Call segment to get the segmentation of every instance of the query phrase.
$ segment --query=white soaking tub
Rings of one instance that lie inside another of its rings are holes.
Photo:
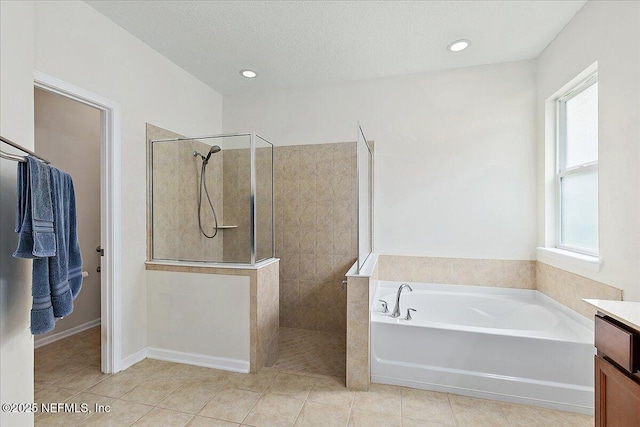
[[[528,290],[467,286],[409,283],[413,291],[404,290],[400,299],[401,316],[397,318],[389,317],[394,308],[397,289],[403,282],[380,281],[372,301],[371,318],[371,376],[373,382],[433,390],[592,414],[594,397],[593,340],[593,323],[588,319],[568,309],[538,291]],[[387,300],[390,313],[383,314],[380,299]],[[415,308],[410,321],[404,320],[407,308]]]

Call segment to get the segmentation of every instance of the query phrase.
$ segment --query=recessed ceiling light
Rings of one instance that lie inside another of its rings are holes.
[[[257,77],[257,73],[255,71],[247,69],[242,69],[244,70],[240,70],[240,74],[244,77],[250,79]]]
[[[458,52],[463,50],[467,48],[471,43],[472,42],[470,40],[462,39],[455,41],[448,45],[447,49],[452,52]]]

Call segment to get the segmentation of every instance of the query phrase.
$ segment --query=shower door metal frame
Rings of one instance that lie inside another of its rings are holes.
[[[255,155],[256,151],[255,138],[258,137],[263,141],[270,145],[271,151],[271,220],[271,256],[264,259],[275,258],[275,187],[274,164],[274,144],[257,133],[251,133],[251,162],[252,166],[251,171],[252,175],[251,180],[251,193],[252,215],[252,224],[253,224],[251,257],[253,266],[257,262],[262,261],[257,259],[257,232],[258,228],[257,223],[257,201],[256,197],[257,191],[257,183],[256,178],[257,164]]]
[[[361,127],[358,121],[357,128],[358,135],[356,141],[356,189],[357,243],[357,271],[360,272],[371,254],[374,252],[374,246],[373,197],[373,153]],[[361,189],[360,182],[360,162],[358,156],[358,145],[361,136],[368,152],[367,158],[368,168],[368,203],[366,207],[369,213],[369,225],[368,229],[369,235],[369,251],[366,257],[362,260],[360,259],[361,249],[360,236],[361,238],[360,217],[360,212],[364,208],[360,206],[360,193]]]
[[[188,137],[166,138],[149,140],[148,154],[149,158],[149,173],[148,194],[147,201],[150,214],[150,244],[148,250],[148,254],[149,261],[194,262],[205,263],[222,266],[231,264],[237,266],[248,265],[255,266],[257,262],[257,219],[256,194],[257,190],[256,175],[257,164],[256,163],[256,136],[271,146],[271,185],[272,189],[271,204],[272,229],[271,240],[271,256],[265,259],[275,258],[275,205],[274,146],[270,141],[258,134],[254,133],[228,133],[222,134]],[[250,136],[250,214],[251,218],[250,243],[250,260],[249,264],[243,263],[236,263],[220,261],[204,261],[182,260],[162,259],[154,257],[154,250],[153,233],[154,229],[153,200],[153,144],[159,142],[174,142],[233,137],[243,137]]]

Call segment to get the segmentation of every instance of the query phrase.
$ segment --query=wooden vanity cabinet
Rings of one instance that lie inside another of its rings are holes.
[[[640,332],[618,321],[598,313],[595,319],[595,344],[598,352],[595,358],[595,427],[640,427]]]

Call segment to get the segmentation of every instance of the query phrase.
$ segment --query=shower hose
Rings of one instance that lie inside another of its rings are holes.
[[[199,228],[201,232],[205,237],[210,239],[214,238],[217,234],[218,230],[218,224],[216,212],[207,189],[206,180],[205,178],[206,174],[206,167],[208,163],[206,160],[203,160],[201,168],[199,191],[198,192],[198,222]],[[215,226],[214,231],[212,235],[208,235],[204,229],[202,223],[202,217],[201,213],[202,207],[202,192],[203,188],[210,208],[214,218]]]

